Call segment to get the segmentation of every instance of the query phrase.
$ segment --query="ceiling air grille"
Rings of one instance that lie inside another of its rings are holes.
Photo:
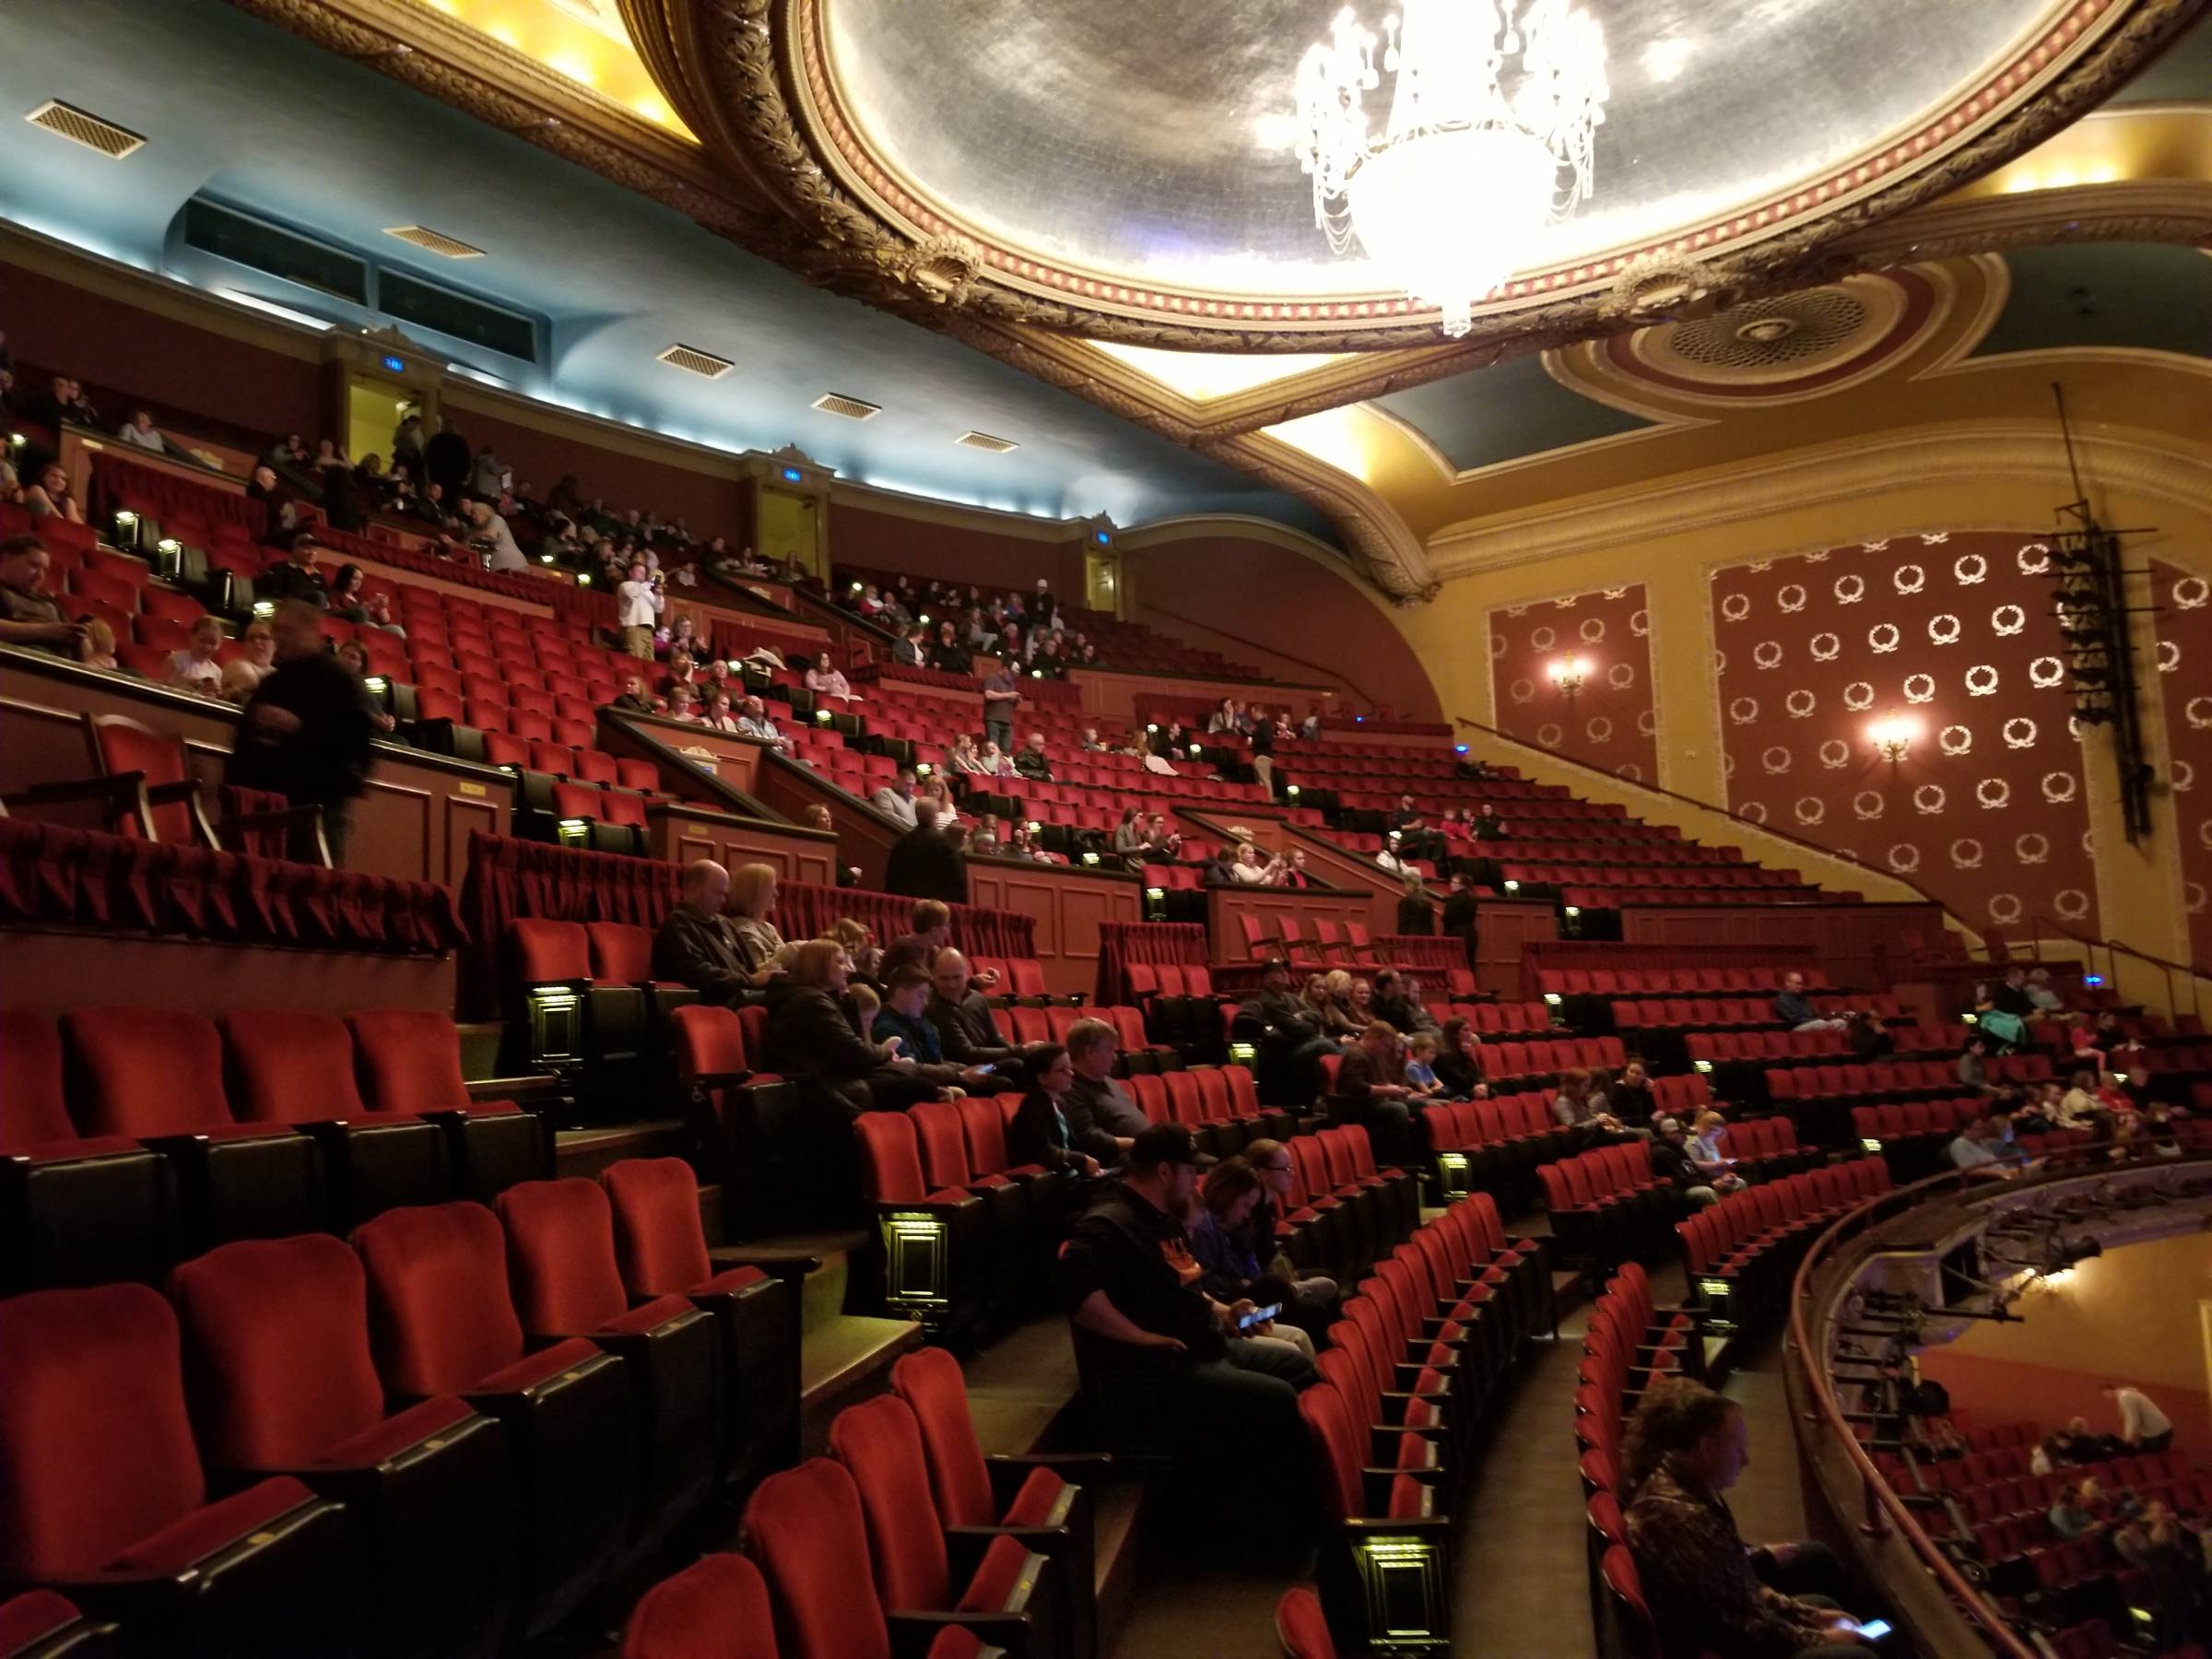
[[[881,406],[858,399],[830,392],[814,401],[813,408],[853,420],[865,420],[880,412]]]
[[[485,251],[457,239],[418,225],[386,228],[384,233],[418,248],[451,259],[468,259],[485,256]]]
[[[1016,441],[971,429],[955,441],[959,444],[993,453],[1004,453],[1019,447]]]
[[[32,124],[118,160],[133,153],[146,143],[144,136],[60,100],[50,100],[29,113],[27,118]]]
[[[707,379],[718,379],[731,371],[735,366],[733,361],[678,343],[671,346],[658,355],[658,360]]]

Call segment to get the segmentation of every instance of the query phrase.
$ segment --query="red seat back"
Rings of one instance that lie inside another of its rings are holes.
[[[884,1606],[896,1609],[936,1610],[946,1607],[951,1598],[945,1535],[937,1521],[924,1444],[913,1411],[897,1394],[882,1394],[840,1412],[830,1430],[830,1449],[853,1479],[865,1517],[877,1596]]]
[[[176,1318],[166,1301],[145,1285],[117,1284],[91,1288],[38,1291],[0,1302],[0,1378],[6,1384],[0,1419],[0,1578],[16,1583],[86,1578],[110,1564],[123,1550],[187,1515],[206,1500],[204,1479],[186,1412]]]
[[[392,1009],[357,1013],[351,1017],[358,1073],[371,1112],[418,1112],[465,1109],[469,1101],[460,1063],[459,1036],[449,1015],[430,1010]]]
[[[987,1468],[967,1400],[960,1363],[942,1347],[923,1347],[905,1355],[891,1370],[892,1389],[912,1414],[927,1463],[938,1519],[947,1526],[993,1525],[998,1521]]]
[[[519,1182],[504,1189],[496,1196],[495,1208],[506,1238],[511,1295],[524,1331],[534,1336],[582,1335],[618,1318],[629,1305],[618,1261],[610,1204],[598,1182],[584,1177]]]
[[[75,1138],[76,1132],[65,1110],[61,1041],[53,1022],[44,1016],[20,1011],[0,1011],[0,1149]]]
[[[158,732],[125,716],[87,716],[87,725],[95,762],[100,772],[142,771],[148,786],[184,782],[192,776],[182,741],[172,735]],[[192,813],[184,803],[173,802],[152,808],[155,839],[168,844],[191,844],[195,838]],[[122,815],[111,827],[118,833],[135,838],[141,832],[135,816]]]
[[[343,1019],[334,1015],[287,1010],[226,1014],[223,1019],[224,1048],[229,1061],[229,1098],[240,1120],[265,1122],[309,1122],[359,1116],[364,1110],[355,1081],[353,1044]]]
[[[763,1480],[746,1507],[743,1529],[770,1582],[783,1659],[888,1659],[890,1639],[874,1584],[867,1530],[859,1493],[848,1471],[833,1459],[817,1457]]]
[[[713,1276],[700,1213],[698,1178],[688,1163],[677,1158],[624,1159],[603,1170],[599,1179],[611,1210],[617,1260],[623,1284],[632,1297],[655,1297],[684,1292]]]
[[[71,1062],[78,1080],[76,1123],[85,1134],[143,1136],[182,1134],[228,1125],[232,1121],[223,1086],[220,1041],[214,1024],[198,1015],[168,1009],[97,1008],[72,1011],[62,1018]]]
[[[588,939],[592,977],[613,983],[648,983],[653,980],[652,962],[653,936],[646,928],[628,923],[595,922],[583,924]]]
[[[715,1552],[653,1587],[636,1605],[625,1627],[620,1659],[779,1659],[770,1593],[759,1569],[744,1556]]]
[[[518,981],[524,985],[589,980],[592,976],[589,938],[582,923],[526,918],[509,923],[509,945]]]
[[[345,1243],[326,1234],[227,1243],[181,1265],[172,1273],[169,1291],[180,1319],[200,1441],[216,1467],[252,1470],[301,1468],[343,1441],[374,1426],[383,1416],[383,1394],[371,1350],[366,1279],[359,1259]]]
[[[394,1208],[357,1228],[352,1241],[362,1261],[369,1285],[372,1336],[380,1375],[391,1394],[419,1394],[461,1392],[523,1356],[524,1335],[509,1296],[505,1240],[494,1212],[478,1204],[458,1202],[440,1206]]]

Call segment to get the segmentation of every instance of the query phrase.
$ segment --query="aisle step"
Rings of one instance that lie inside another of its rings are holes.
[[[900,1355],[921,1345],[923,1329],[917,1322],[839,1313],[805,1331],[801,1352],[802,1450],[807,1456],[826,1453],[830,1425],[839,1410],[888,1390],[889,1369]]]
[[[595,1179],[604,1169],[623,1159],[682,1156],[688,1140],[684,1126],[679,1120],[648,1120],[631,1124],[557,1131],[555,1137],[555,1175]]]

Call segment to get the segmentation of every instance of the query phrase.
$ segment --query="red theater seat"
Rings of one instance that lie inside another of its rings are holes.
[[[484,1201],[517,1181],[541,1178],[551,1171],[550,1139],[536,1115],[507,1100],[474,1099],[462,1075],[458,1034],[449,1016],[435,1011],[394,1009],[351,1015],[358,1079],[371,1112],[397,1112],[429,1119],[446,1131],[457,1190]]]
[[[323,1497],[345,1503],[362,1550],[366,1620],[373,1652],[458,1658],[497,1653],[507,1609],[511,1477],[505,1431],[453,1395],[433,1396],[389,1417],[371,1352],[366,1282],[359,1257],[335,1237],[307,1236],[227,1244],[180,1266],[171,1277],[200,1441],[210,1465],[233,1477],[295,1476]]]
[[[177,1322],[167,1301],[144,1285],[114,1285],[92,1288],[38,1291],[0,1303],[0,1581],[60,1589],[80,1606],[126,1606],[135,1625],[159,1632],[163,1652],[244,1656],[352,1653],[359,1647],[354,1533],[345,1511],[288,1477],[262,1480],[212,1502],[187,1416]]]
[[[389,1211],[357,1229],[353,1239],[366,1272],[376,1365],[388,1395],[402,1401],[454,1394],[505,1424],[514,1462],[514,1509],[519,1575],[514,1629],[522,1636],[542,1632],[575,1608],[615,1564],[628,1533],[636,1455],[636,1411],[624,1360],[576,1337],[529,1351],[509,1291],[505,1244],[498,1218],[481,1205],[456,1203]]]
[[[779,1659],[779,1648],[768,1587],[758,1568],[744,1556],[712,1553],[650,1590],[638,1603],[625,1626],[621,1659]]]

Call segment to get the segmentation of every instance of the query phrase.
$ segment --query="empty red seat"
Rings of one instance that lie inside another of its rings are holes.
[[[459,1658],[496,1651],[504,1621],[511,1479],[505,1434],[499,1425],[452,1395],[432,1396],[388,1417],[371,1351],[366,1284],[359,1260],[343,1242],[325,1234],[226,1244],[178,1267],[171,1278],[200,1441],[209,1465],[233,1477],[288,1471],[323,1496],[347,1503],[363,1555],[366,1617],[373,1651]]]
[[[213,1502],[187,1416],[177,1321],[167,1301],[145,1285],[122,1284],[34,1292],[0,1303],[0,1579],[13,1585],[128,1584],[135,1620],[171,1653],[276,1656],[354,1650],[357,1550],[344,1511],[289,1477],[260,1480]]]
[[[361,1012],[351,1016],[359,1085],[372,1112],[399,1112],[429,1119],[447,1130],[455,1174],[454,1189],[483,1200],[517,1181],[538,1178],[550,1171],[550,1139],[537,1116],[507,1100],[473,1099],[462,1074],[458,1034],[449,1015],[429,1010],[394,1009]]]
[[[620,1659],[778,1659],[779,1653],[772,1609],[765,1579],[753,1562],[740,1555],[715,1552],[655,1585],[636,1604],[625,1626]]]
[[[506,1424],[514,1461],[518,1586],[516,1631],[524,1636],[544,1630],[574,1609],[614,1565],[628,1531],[636,1457],[636,1410],[624,1360],[577,1336],[529,1351],[508,1287],[505,1242],[496,1216],[477,1204],[453,1204],[388,1211],[357,1229],[353,1241],[366,1270],[378,1371],[388,1394],[399,1400],[453,1394]]]

